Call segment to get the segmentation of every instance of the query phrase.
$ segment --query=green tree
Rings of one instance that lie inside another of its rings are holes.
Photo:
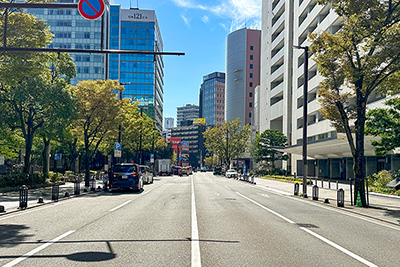
[[[400,47],[398,43],[400,35],[400,1],[396,0],[383,1],[373,0],[345,0],[341,1],[331,0],[316,0],[320,4],[330,4],[342,21],[342,27],[335,33],[324,32],[320,34],[310,34],[312,44],[310,48],[318,65],[318,71],[326,79],[321,83],[319,91],[322,107],[321,111],[325,118],[329,118],[340,133],[345,131],[354,161],[353,168],[356,180],[354,193],[356,198],[358,192],[360,192],[362,204],[366,207],[365,190],[365,169],[364,140],[366,116],[366,109],[369,98],[373,92],[392,93],[398,90],[400,63]]]
[[[367,113],[366,130],[367,134],[380,137],[380,140],[376,140],[372,141],[372,145],[375,147],[375,151],[376,155],[381,156],[385,156],[387,153],[400,146],[400,98],[393,98],[386,101],[385,103],[389,108],[379,108],[371,110]]]
[[[117,98],[117,94],[112,92],[115,90],[121,90],[122,85],[119,85],[118,81],[106,80],[107,81],[98,80],[96,81],[82,81],[78,83],[78,85],[71,88],[72,94],[75,98],[77,102],[78,119],[74,121],[75,125],[74,133],[79,140],[83,140],[85,157],[85,186],[89,186],[90,174],[90,160],[95,155],[103,141],[112,135],[115,139],[115,134],[118,130],[118,127],[121,122],[122,104]]]
[[[22,52],[3,52],[0,56],[0,103],[5,115],[1,118],[8,126],[12,130],[19,129],[25,142],[24,172],[29,173],[30,169],[33,144],[35,135],[44,125],[52,115],[53,99],[56,95],[63,91],[70,78],[75,75],[75,68],[69,55],[50,53]],[[36,47],[38,48],[45,47],[51,42],[52,35],[47,24],[29,14],[15,10],[11,12],[6,9],[3,15],[8,12],[8,29],[7,42],[10,47]],[[4,25],[4,19],[0,23],[0,31],[3,35]]]
[[[284,155],[280,152],[274,149],[274,147],[281,147],[287,145],[287,137],[279,130],[268,129],[256,137],[256,141],[255,156],[257,162],[266,162],[272,165],[272,168],[275,169],[275,160],[287,160],[287,155]]]
[[[210,154],[215,154],[229,167],[232,160],[237,158],[243,154],[247,148],[250,135],[251,132],[250,125],[248,124],[240,128],[240,122],[238,118],[233,121],[229,121],[220,126],[215,126],[203,133],[205,139],[204,143],[208,150]]]

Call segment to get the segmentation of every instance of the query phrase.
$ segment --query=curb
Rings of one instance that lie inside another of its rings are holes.
[[[0,213],[0,217],[18,212],[35,208],[47,205],[52,204],[59,202],[64,201],[75,198],[85,196],[87,195],[96,193],[97,194],[103,193],[105,191],[96,191],[94,192],[88,192],[82,193],[78,195],[71,195],[68,197],[59,198],[58,201],[51,201],[43,203],[37,203],[31,206],[29,206],[25,209],[22,210],[18,208],[14,210],[8,211],[6,211],[2,213]]]

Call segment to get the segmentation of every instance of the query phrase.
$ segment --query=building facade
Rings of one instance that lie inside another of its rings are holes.
[[[242,125],[249,124],[251,123],[254,104],[254,89],[260,82],[260,45],[261,31],[243,28],[229,34],[227,38],[226,76],[225,97],[225,121],[231,121],[237,118],[241,121]]]
[[[133,102],[139,102],[139,107],[150,117],[155,120],[155,127],[160,131],[162,130],[163,112],[163,73],[164,65],[162,57],[158,56],[141,54],[127,54],[123,55],[113,54],[109,56],[109,79],[118,80],[124,84],[123,98],[131,98]],[[155,10],[123,9],[118,5],[112,5],[110,8],[110,32],[109,45],[110,49],[135,50],[161,52],[163,51],[163,44]]]
[[[177,109],[177,127],[186,126],[188,126],[193,123],[193,119],[199,118],[199,106],[197,105],[188,104],[180,108],[179,106]]]
[[[203,76],[203,83],[201,83],[199,100],[200,118],[205,118],[207,126],[221,125],[224,123],[225,107],[225,73],[217,72],[213,72],[213,73]]]
[[[26,10],[38,18],[45,20],[50,27],[51,32],[54,34],[53,41],[48,47],[52,48],[81,49],[101,50],[102,37],[101,35],[102,29],[101,18],[94,20],[88,20],[83,17],[77,9],[52,9],[30,8]],[[79,81],[86,80],[95,80],[99,79],[104,80],[106,77],[106,56],[103,54],[96,54],[70,53],[71,56],[76,66],[77,74],[71,81],[71,85],[76,85]],[[109,16],[109,2],[105,0],[104,22],[103,29],[107,34],[107,28]],[[78,3],[80,0],[60,0],[56,3]],[[103,35],[103,48],[107,48],[107,35]]]
[[[201,167],[205,156],[205,151],[203,134],[206,130],[206,126],[201,124],[193,124],[195,125],[180,127],[176,127],[172,129],[172,138],[179,139],[181,140],[181,146],[178,151],[178,158],[182,156],[181,164],[185,165],[189,165],[195,167]]]
[[[290,146],[280,151],[289,153],[290,157],[289,162],[283,162],[283,168],[298,175],[303,175],[302,151],[303,137],[303,127],[307,127],[307,161],[308,177],[319,177],[337,179],[348,179],[354,176],[352,171],[353,161],[349,146],[346,137],[341,133],[337,133],[336,129],[332,127],[330,121],[323,118],[319,111],[321,107],[318,101],[318,93],[319,85],[323,78],[318,72],[317,65],[310,57],[308,62],[307,125],[304,125],[303,115],[304,85],[304,69],[305,53],[304,49],[296,49],[292,46],[310,46],[311,44],[307,39],[308,34],[312,32],[317,33],[324,31],[334,33],[341,28],[341,21],[330,5],[319,5],[313,0],[262,0],[262,14],[261,79],[257,109],[259,110],[259,131],[261,132],[267,129],[280,129],[288,138]],[[366,175],[369,175],[380,170],[398,168],[400,164],[400,160],[392,154],[381,158],[374,156],[374,150],[370,143],[371,137],[365,136]],[[385,99],[378,95],[373,95],[368,101],[368,109],[381,106]],[[340,170],[345,171],[342,176]]]
[[[174,118],[164,118],[164,129],[170,129],[174,127]]]

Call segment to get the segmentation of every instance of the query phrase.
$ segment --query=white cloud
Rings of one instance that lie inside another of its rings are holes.
[[[205,10],[223,18],[227,18],[231,20],[230,31],[233,31],[246,25],[249,28],[260,28],[261,22],[261,0],[221,0],[219,4],[212,6],[206,6],[196,3],[196,0],[172,0],[176,5],[185,8],[190,9],[194,9]]]
[[[204,15],[201,20],[206,24],[209,22],[209,17],[205,15]]]
[[[190,27],[190,20],[183,15],[181,13],[181,17],[186,25],[189,27]]]

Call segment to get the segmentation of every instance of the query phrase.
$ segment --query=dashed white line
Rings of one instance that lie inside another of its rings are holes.
[[[191,216],[192,227],[191,248],[191,266],[194,267],[201,267],[201,258],[200,254],[199,237],[197,220],[196,209],[195,199],[194,186],[193,175],[191,178]]]
[[[368,266],[372,267],[376,267],[378,266],[374,264],[365,259],[346,249],[335,243],[316,233],[304,227],[298,227],[302,230],[308,233],[324,242],[333,247],[341,251],[351,257],[359,261]],[[247,197],[237,192],[235,193],[260,207],[279,217],[284,220],[292,224],[295,224],[295,222],[272,210]]]
[[[376,267],[378,266],[361,257],[348,250],[333,242],[314,232],[306,228],[302,227],[299,228],[301,229],[312,235],[317,238],[333,247],[339,250],[353,258],[359,261],[368,266],[372,267]]]
[[[132,203],[132,200],[128,200],[130,201],[127,201],[124,203],[110,210],[110,212],[112,212],[130,203],[131,201]]]
[[[58,241],[66,237],[76,231],[74,230],[70,231],[69,231],[50,241],[49,242],[42,245],[37,248],[34,249],[20,257],[12,261],[7,264],[3,265],[3,267],[11,267],[17,264],[30,257]]]
[[[260,207],[275,215],[284,220],[288,222],[288,223],[295,224],[295,222],[276,212],[266,207],[251,199],[237,192],[235,193],[242,197],[246,199]]]

